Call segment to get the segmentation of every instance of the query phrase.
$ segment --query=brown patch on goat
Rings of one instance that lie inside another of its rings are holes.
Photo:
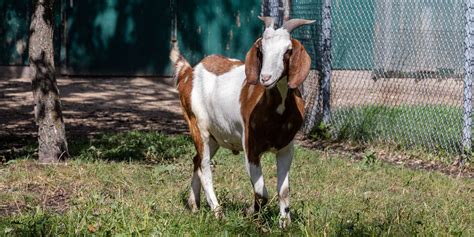
[[[288,84],[289,87],[293,89],[296,88],[303,83],[309,73],[311,65],[311,59],[304,47],[298,40],[292,39],[292,47],[291,54],[289,58]],[[286,61],[284,65],[287,65]]]
[[[220,55],[212,55],[205,58],[200,62],[204,67],[206,70],[218,76],[228,72],[235,68],[244,64],[242,61],[235,61]]]
[[[277,113],[277,108],[282,102],[282,98],[277,87],[267,90],[261,85],[252,85],[246,82],[241,92],[240,101],[242,106],[241,111],[244,120],[245,138],[245,145],[248,158],[251,163],[258,165],[260,162],[260,156],[262,153],[272,149],[280,150],[286,146],[291,142],[303,123],[304,113],[304,102],[298,89],[288,89],[288,94],[285,103],[285,111],[281,114]]]
[[[258,83],[259,78],[262,65],[262,55],[260,50],[261,46],[261,38],[258,38],[246,55],[245,64],[245,73],[247,78],[247,82],[254,85]]]
[[[193,140],[195,148],[197,152],[196,156],[193,159],[194,167],[194,171],[198,170],[201,166],[202,155],[203,151],[203,144],[200,131],[198,127],[196,117],[192,111],[191,104],[191,97],[193,77],[193,70],[188,64],[177,73],[178,79],[177,77],[179,95],[182,109],[185,118],[188,124],[191,136]]]

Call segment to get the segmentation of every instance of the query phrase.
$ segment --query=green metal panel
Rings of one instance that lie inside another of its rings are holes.
[[[67,28],[65,52],[67,68],[77,74],[140,75],[164,75],[169,74],[169,61],[168,57],[170,46],[171,20],[170,7],[170,1],[142,0],[82,0],[73,2],[73,6],[66,6],[67,21]],[[67,5],[71,1],[66,1]]]
[[[333,69],[369,70],[373,68],[373,56],[375,12],[375,0],[333,0],[332,7],[332,41],[333,45],[332,49],[333,65]]]
[[[373,52],[374,30],[374,8],[375,0],[332,0],[332,67],[335,69],[369,69],[373,68]],[[301,41],[305,46],[312,58],[313,63],[312,68],[319,68],[320,59],[321,19],[321,13],[322,0],[292,0],[292,9],[291,14],[292,18],[297,18],[316,19],[315,25],[302,27],[294,32],[293,36]]]
[[[13,1],[5,0],[0,0],[0,65],[23,65],[27,64],[28,58],[28,34],[31,4],[31,0],[17,0]]]
[[[257,17],[260,13],[260,6],[261,2],[259,0],[237,1],[205,0],[198,1],[192,0],[177,0],[177,11],[178,39],[181,51],[191,64],[195,64],[201,60],[204,56],[212,54],[219,54],[238,59],[244,60],[245,55],[250,48],[252,44],[261,34],[263,29],[262,24]]]
[[[312,59],[312,69],[319,69],[321,64],[320,49],[321,30],[322,16],[322,0],[292,0],[291,5],[291,18],[301,18],[305,19],[316,20],[314,24],[303,26],[299,28],[292,32],[292,36],[300,41],[305,47],[305,48]]]
[[[31,0],[20,0],[12,1],[0,0],[0,65],[5,66],[28,66],[28,49],[29,29],[31,17],[33,9]],[[61,4],[60,0],[56,0],[54,8],[55,23],[54,38],[55,60],[57,66],[59,62],[60,54],[61,27]]]

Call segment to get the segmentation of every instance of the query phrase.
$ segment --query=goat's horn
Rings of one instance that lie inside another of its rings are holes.
[[[310,24],[315,22],[315,20],[297,19],[291,19],[283,23],[283,25],[282,28],[287,30],[290,33],[295,29],[303,25]]]
[[[258,18],[264,22],[265,26],[265,28],[272,27],[273,27],[274,23],[274,21],[273,17],[265,16],[258,16]]]

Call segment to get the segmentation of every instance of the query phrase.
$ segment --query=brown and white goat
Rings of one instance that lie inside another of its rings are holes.
[[[220,146],[235,151],[244,151],[246,168],[253,186],[255,195],[255,202],[249,209],[250,213],[256,211],[268,201],[268,194],[265,186],[259,159],[263,153],[270,151],[276,153],[278,182],[277,187],[280,205],[280,226],[285,227],[290,223],[289,204],[289,172],[294,153],[293,139],[303,122],[304,104],[298,86],[303,83],[310,70],[310,58],[301,43],[290,36],[291,31],[297,27],[315,22],[301,19],[293,19],[285,22],[281,28],[273,29],[273,19],[269,17],[260,17],[265,23],[265,30],[262,37],[256,40],[246,56],[245,62],[216,55],[207,56],[193,69],[175,47],[171,54],[171,58],[175,64],[175,77],[182,107],[197,153],[194,159],[194,171],[188,204],[193,211],[198,210],[200,203],[200,192],[202,186],[211,209],[218,215],[223,214],[214,191],[210,160]]]

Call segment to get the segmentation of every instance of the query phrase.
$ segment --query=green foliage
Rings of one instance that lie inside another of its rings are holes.
[[[274,155],[268,154],[262,158],[263,171],[270,196],[269,205],[253,217],[244,216],[243,211],[253,200],[252,188],[241,158],[226,150],[219,150],[213,163],[215,189],[226,216],[221,220],[216,220],[202,196],[201,210],[193,215],[185,208],[192,172],[192,146],[190,140],[182,136],[166,136],[155,133],[132,132],[130,133],[105,135],[96,140],[70,143],[76,157],[66,165],[50,166],[37,165],[31,160],[19,160],[0,166],[0,235],[13,236],[80,236],[89,235],[110,236],[159,235],[170,236],[275,235],[287,234],[299,236],[305,235],[354,236],[381,236],[443,235],[472,236],[474,232],[472,224],[473,203],[472,194],[473,180],[466,178],[452,178],[433,172],[415,171],[378,162],[374,152],[366,152],[361,161],[355,162],[350,159],[297,147],[291,175],[291,202],[292,225],[285,231],[278,229],[278,199],[276,193],[276,169]],[[156,144],[153,162],[166,160],[155,164],[144,162],[128,162],[128,160],[143,160],[151,144]],[[97,150],[89,149],[92,144]]]
[[[113,134],[106,134],[101,136],[97,139],[93,139],[89,141],[72,142],[70,149],[70,153],[76,159],[95,160],[99,159],[104,160],[131,161],[145,161],[154,163],[190,155],[194,152],[192,146],[190,138],[183,136],[168,136],[155,132],[146,132],[132,131],[132,132]]]
[[[376,155],[374,151],[370,150],[366,152],[365,153],[362,157],[362,160],[361,165],[364,167],[372,167],[378,164],[380,164],[380,160],[378,160]]]
[[[322,139],[326,140],[331,139],[330,126],[325,124],[324,122],[320,122],[320,124],[319,125],[314,127],[310,133],[310,137],[313,139]]]
[[[400,145],[407,148],[412,148],[418,146],[433,151],[441,153],[460,153],[461,129],[461,110],[457,108],[438,106],[396,106],[392,107],[384,106],[366,106],[364,107],[338,109],[333,111],[333,118],[332,131],[337,139],[344,140],[365,141],[369,142],[378,141],[389,141]]]

